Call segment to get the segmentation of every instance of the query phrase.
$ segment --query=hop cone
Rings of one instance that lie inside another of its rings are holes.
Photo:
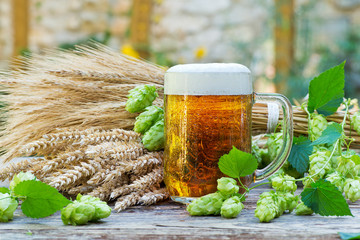
[[[107,204],[106,202],[100,200],[99,198],[87,195],[84,196],[80,194],[79,193],[76,199],[79,203],[80,202],[92,205],[95,209],[95,212],[93,216],[90,220],[91,221],[97,221],[100,219],[109,217],[111,213],[111,209]]]
[[[220,193],[216,192],[216,193],[209,194],[194,200],[187,207],[187,211],[188,211],[190,215],[199,215],[197,216],[206,215],[219,215],[221,211],[221,207],[224,201],[224,196]]]
[[[24,173],[25,172],[21,172],[17,174],[13,177],[13,178],[9,185],[9,188],[12,192],[14,190],[15,186],[19,183],[23,181],[32,180],[36,180],[36,178],[32,173],[28,172]]]
[[[290,176],[281,174],[273,178],[271,178],[271,183],[273,188],[278,191],[285,192],[290,192],[292,193],[296,191],[297,187],[297,186],[294,180],[296,179]]]
[[[90,204],[85,203],[76,201],[72,202],[74,203],[71,203],[61,210],[61,218],[62,220],[65,225],[69,224],[76,225],[83,225],[88,223],[92,219],[95,214],[95,207]]]
[[[336,170],[341,174],[344,176],[349,177],[357,177],[360,171],[360,156],[358,156],[355,152],[351,151],[347,151],[346,153],[342,154],[342,156],[338,157],[338,166]]]
[[[315,177],[312,178],[316,180],[322,178],[332,170],[331,164],[329,160],[331,153],[330,151],[318,151],[314,153],[309,157],[310,162],[309,175],[314,175],[315,173]]]
[[[327,180],[336,186],[339,190],[339,191],[343,192],[344,187],[345,183],[345,177],[344,177],[338,172],[336,171],[332,173],[328,175],[327,174],[326,180]]]
[[[219,179],[218,178],[217,183],[218,183],[217,188],[221,194],[225,197],[228,197],[233,194],[239,192],[239,187],[236,180],[232,178],[223,177]]]
[[[143,110],[147,107],[151,105],[158,95],[156,91],[156,86],[143,85],[135,88],[129,91],[127,103],[126,101],[126,110],[131,113],[134,113],[139,112]]]
[[[310,132],[309,130],[310,136],[310,140],[313,141],[314,141],[320,137],[323,131],[327,128],[327,124],[328,124],[326,119],[323,115],[313,114],[312,113],[312,117],[310,121]]]
[[[285,199],[286,205],[286,209],[284,210],[289,210],[287,211],[292,212],[296,207],[298,203],[299,199],[299,197],[289,192],[277,192],[278,195]]]
[[[239,197],[235,196],[232,197],[224,201],[221,207],[221,216],[227,218],[235,218],[241,212],[244,207]]]
[[[252,155],[257,159],[259,167],[262,163],[262,158],[260,154],[260,149],[256,143],[254,142],[252,142],[251,151]]]
[[[18,206],[18,202],[7,193],[0,193],[0,222],[8,222],[8,221],[13,219],[13,215]]]
[[[298,204],[295,210],[296,215],[310,215],[314,213],[313,210],[312,210],[308,207],[302,202],[299,204]]]
[[[144,135],[142,141],[146,149],[148,149],[150,151],[156,151],[161,149],[164,148],[164,141],[165,143],[164,134],[164,120],[162,117],[162,119],[156,122]]]
[[[354,114],[351,118],[351,125],[358,134],[360,135],[360,112],[358,112]]]
[[[283,144],[283,135],[282,130],[281,132],[275,133],[270,135],[267,141],[268,151],[270,157],[270,161],[274,160],[280,152],[281,148]]]
[[[287,211],[287,204],[285,196],[272,191],[269,192],[265,192],[260,195],[260,198],[257,203],[257,207],[255,211],[255,215],[258,219],[259,217],[260,222],[268,222],[277,217],[281,216],[286,209]]]
[[[136,116],[136,121],[134,127],[134,131],[142,134],[149,130],[156,122],[164,117],[164,111],[162,108],[155,106],[150,106],[146,108],[146,110],[137,117]]]
[[[350,179],[350,178],[346,180],[345,183],[344,189],[345,197],[351,201],[354,202],[360,199],[360,178],[354,179]]]
[[[255,217],[257,217],[260,221],[261,222],[268,222],[277,217],[280,210],[277,202],[277,198],[275,198],[275,192],[271,191],[272,192],[265,192],[260,195],[260,199],[258,200],[256,209],[255,210]]]

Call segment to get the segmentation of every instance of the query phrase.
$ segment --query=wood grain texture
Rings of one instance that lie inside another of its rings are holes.
[[[253,190],[245,203],[245,208],[236,219],[224,219],[215,216],[201,217],[192,217],[187,214],[185,206],[169,201],[156,205],[144,207],[133,207],[122,212],[118,213],[113,212],[111,216],[96,224],[91,224],[84,226],[64,226],[61,221],[59,213],[44,219],[30,219],[22,215],[20,209],[17,210],[13,222],[0,224],[0,239],[124,239],[339,239],[337,232],[341,231],[348,232],[359,232],[360,222],[360,203],[350,204],[354,217],[322,217],[318,215],[308,216],[297,216],[293,214],[286,214],[274,220],[270,223],[259,223],[258,219],[254,217],[254,211],[259,194],[269,188],[265,187]]]

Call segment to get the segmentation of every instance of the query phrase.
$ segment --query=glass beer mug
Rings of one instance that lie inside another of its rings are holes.
[[[220,171],[218,167],[219,158],[230,151],[233,146],[243,151],[251,153],[251,118],[253,102],[269,102],[278,104],[282,108],[284,121],[283,125],[284,143],[278,156],[270,165],[263,169],[257,170],[254,175],[241,178],[242,183],[247,186],[254,182],[265,179],[277,171],[287,159],[291,149],[293,133],[292,107],[287,98],[279,94],[269,94],[253,93],[253,87],[251,73],[247,67],[239,64],[192,64],[178,65],[171,68],[166,72],[164,85],[165,101],[165,138],[164,165],[164,180],[172,200],[185,203],[191,201],[194,197],[198,197],[217,191],[217,179],[224,176]]]

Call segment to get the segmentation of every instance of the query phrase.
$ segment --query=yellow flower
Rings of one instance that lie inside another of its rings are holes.
[[[121,49],[121,53],[135,58],[139,59],[140,57],[139,53],[129,44],[124,44],[126,45],[123,45]]]
[[[207,54],[207,50],[206,47],[201,46],[203,47],[198,47],[194,52],[195,58],[199,60],[203,59],[206,55]]]

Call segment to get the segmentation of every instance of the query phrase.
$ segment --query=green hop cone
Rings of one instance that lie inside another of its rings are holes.
[[[310,131],[309,129],[310,136],[310,140],[313,141],[314,141],[320,137],[322,133],[327,127],[328,124],[326,118],[322,115],[317,114],[313,113],[315,114],[311,114],[311,119],[309,124],[310,126]]]
[[[295,210],[296,215],[310,215],[314,213],[313,210],[312,210],[308,207],[302,202],[298,204]]]
[[[25,172],[21,172],[15,175],[10,183],[9,188],[12,192],[14,190],[15,186],[19,183],[23,181],[32,180],[36,180],[36,178],[32,173],[28,172],[24,173]]]
[[[86,203],[91,205],[95,208],[95,212],[93,216],[90,221],[97,221],[100,219],[109,217],[111,213],[111,209],[107,204],[106,202],[102,201],[98,198],[91,196],[78,194],[77,198],[75,199],[79,202]]]
[[[326,180],[327,180],[337,187],[339,190],[339,191],[343,192],[344,187],[346,178],[339,173],[339,172],[336,171],[332,173],[327,175]]]
[[[344,153],[339,157],[338,158],[338,166],[336,170],[341,174],[346,177],[352,178],[358,176],[360,169],[360,156],[358,155],[353,151],[348,151]]]
[[[131,113],[134,113],[142,111],[147,107],[151,105],[154,100],[158,97],[157,91],[155,86],[145,85],[141,86],[139,86],[129,91],[127,103],[126,101],[126,110]]]
[[[15,199],[11,197],[11,195],[7,193],[0,193],[0,222],[8,222],[8,221],[13,219],[14,212],[17,208],[18,207],[18,203]]]
[[[255,211],[255,216],[259,218],[260,222],[268,222],[277,217],[281,216],[286,209],[287,208],[287,204],[284,196],[280,195],[273,191],[269,191],[271,192],[264,192],[261,194],[259,199],[257,203],[257,207]]]
[[[312,177],[315,180],[322,178],[327,174],[331,172],[332,170],[331,164],[329,158],[332,152],[328,151],[318,151],[309,156],[309,161],[310,159],[309,175],[316,175]]]
[[[299,198],[299,196],[295,196],[295,195],[289,192],[277,192],[278,195],[283,197],[284,198],[286,203],[286,207],[285,210],[289,210],[287,211],[291,212],[295,209],[298,204]]]
[[[346,178],[344,189],[345,197],[351,201],[354,202],[360,199],[360,178],[354,179],[352,179],[348,178],[347,180]]]
[[[223,203],[221,207],[221,216],[225,218],[233,218],[237,217],[244,207],[239,197],[237,196],[233,196],[233,197],[226,199]]]
[[[217,180],[217,188],[221,194],[225,197],[228,197],[235,193],[239,192],[239,185],[238,187],[237,182],[235,179],[226,177],[223,177]]]
[[[88,222],[92,220],[95,214],[95,207],[90,204],[82,202],[74,201],[74,202],[69,204],[64,208],[61,211],[61,218],[64,224],[66,225],[70,224],[75,225],[84,225],[88,223]]]
[[[277,175],[276,177],[272,178],[271,179],[271,183],[273,188],[277,191],[286,192],[290,192],[292,193],[296,191],[297,187],[297,186],[294,180],[296,179],[286,174],[284,175]]]
[[[164,111],[162,108],[155,106],[150,106],[145,109],[146,110],[137,117],[136,116],[136,121],[134,127],[134,131],[143,134],[151,128],[156,122],[164,117]]]
[[[256,143],[257,142],[252,141],[251,152],[253,156],[257,159],[259,167],[262,163],[262,158],[260,154],[260,149]]]
[[[164,135],[164,120],[162,117],[162,119],[156,122],[144,135],[142,141],[146,149],[148,149],[150,151],[156,151],[164,148],[164,144],[165,140]]]
[[[255,210],[255,217],[257,217],[260,221],[261,222],[269,222],[276,217],[277,213],[276,208],[276,206],[272,205],[267,205],[269,206],[263,205],[258,205]]]
[[[219,215],[221,211],[221,207],[225,199],[224,198],[222,194],[218,192],[210,194],[209,194],[202,197],[198,198],[193,201],[188,205],[186,210],[188,211],[190,215],[196,216],[209,215]]]
[[[280,152],[281,148],[283,144],[283,134],[281,130],[280,132],[271,134],[268,138],[267,142],[268,152],[268,153],[270,157],[270,161],[274,160],[278,155]]]
[[[360,112],[358,112],[354,114],[351,118],[351,125],[356,132],[360,135]]]

